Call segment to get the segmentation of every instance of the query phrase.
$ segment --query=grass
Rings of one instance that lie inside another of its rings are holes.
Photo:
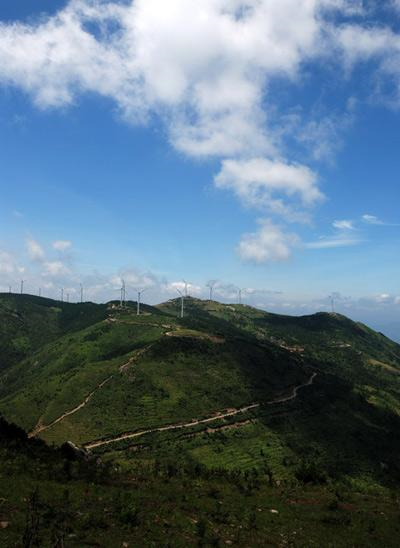
[[[337,314],[319,314],[297,318],[270,314],[242,305],[230,306],[187,298],[185,319],[178,319],[179,303],[176,299],[155,307],[143,307],[144,315],[135,316],[135,302],[120,310],[116,303],[75,305],[26,296],[0,295],[0,412],[29,431],[40,420],[47,425],[94,393],[85,406],[41,434],[55,448],[51,449],[39,440],[27,441],[22,432],[0,421],[0,522],[0,546],[22,545],[27,520],[35,511],[40,523],[37,542],[41,546],[118,546],[127,545],[154,546],[221,546],[232,544],[247,546],[396,546],[399,532],[400,422],[400,347],[380,334]],[[313,372],[317,372],[313,385],[300,391],[296,400],[263,406],[235,416],[181,430],[153,433],[98,448],[87,461],[75,456],[61,444],[67,440],[82,443],[104,437],[206,417],[217,411],[270,400],[290,393],[294,386],[305,382]],[[95,388],[110,376],[110,380],[100,389]],[[36,507],[33,493],[39,488]]]
[[[0,421],[1,436],[0,441],[0,523],[0,545],[5,546],[22,546],[30,534],[32,543],[45,548],[62,544],[73,548],[87,545],[103,547],[132,546],[224,546],[229,544],[244,546],[329,546],[333,547],[362,546],[396,546],[400,530],[398,501],[394,492],[362,493],[344,484],[318,486],[298,483],[284,486],[273,485],[265,475],[255,472],[241,473],[215,472],[211,474],[195,467],[177,468],[173,463],[149,461],[140,465],[127,464],[116,469],[113,458],[111,468],[106,459],[101,464],[78,459],[65,449],[56,451],[36,442],[27,442],[19,432],[5,432],[4,423]]]
[[[46,441],[60,445],[67,439],[79,444],[118,435],[208,417],[215,412],[273,399],[290,393],[294,386],[305,382],[313,370],[318,372],[314,385],[301,391],[295,401],[267,407],[221,422],[221,427],[244,420],[253,422],[233,428],[210,428],[208,424],[180,432],[157,433],[109,446],[105,450],[131,454],[129,447],[133,447],[134,463],[157,459],[178,461],[184,466],[193,463],[211,470],[259,470],[265,466],[283,481],[294,481],[300,473],[319,481],[327,477],[367,482],[371,488],[395,484],[400,478],[398,459],[400,448],[396,434],[399,428],[400,379],[393,371],[400,371],[399,346],[366,327],[337,314],[319,314],[297,318],[269,314],[243,305],[228,306],[213,302],[188,299],[186,305],[187,316],[182,320],[177,317],[179,303],[175,300],[156,307],[147,307],[144,315],[136,316],[134,303],[121,310],[115,303],[97,310],[95,305],[89,305],[87,317],[83,312],[85,305],[71,305],[62,310],[62,329],[54,339],[46,342],[0,376],[0,412],[29,431],[41,420],[45,425],[80,404],[89,393],[94,393],[85,406],[41,434]],[[17,304],[29,316],[29,307],[41,305],[45,319],[54,302],[32,301],[29,297],[26,303],[21,299]],[[96,392],[96,387],[110,376],[109,382]]]

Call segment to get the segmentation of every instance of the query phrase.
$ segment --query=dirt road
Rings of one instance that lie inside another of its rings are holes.
[[[49,424],[45,426],[42,422],[42,419],[40,419],[35,427],[28,435],[29,439],[30,438],[34,437],[43,432],[51,428],[63,420],[67,417],[72,415],[76,413],[87,405],[94,395],[97,392],[105,386],[111,379],[115,377],[115,373],[108,377],[95,387],[85,398],[81,403],[72,409],[66,412]],[[139,351],[133,356],[125,363],[119,367],[119,371],[121,374],[125,373],[128,368],[142,355],[152,346],[150,345]]]
[[[290,401],[295,399],[298,395],[299,390],[308,386],[312,385],[317,373],[314,372],[308,380],[308,381],[293,388],[291,394],[288,396],[261,403],[261,402],[251,404],[247,406],[223,412],[219,412],[209,417],[202,419],[197,419],[184,423],[180,423],[134,432],[129,432],[112,438],[90,442],[82,446],[87,450],[92,449],[124,440],[137,438],[149,433],[162,432],[190,428],[201,424],[205,424],[217,421],[226,418],[234,416],[265,405],[273,405]]]

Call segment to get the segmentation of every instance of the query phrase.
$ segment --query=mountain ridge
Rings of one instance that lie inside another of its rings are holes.
[[[296,317],[273,314],[245,305],[232,305],[188,297],[185,302],[185,317],[180,319],[180,299],[172,299],[153,307],[144,305],[140,316],[136,316],[136,303],[130,300],[124,308],[115,300],[105,305],[64,303],[33,297],[0,295],[0,325],[4,325],[11,312],[19,319],[0,334],[10,345],[21,338],[21,325],[32,327],[31,337],[49,323],[50,327],[39,345],[26,346],[24,356],[16,362],[14,353],[9,363],[2,363],[0,375],[0,413],[26,430],[33,437],[41,437],[47,442],[62,445],[66,440],[101,453],[119,456],[125,462],[144,463],[147,458],[176,459],[184,466],[193,461],[202,466],[245,469],[269,467],[280,481],[294,481],[299,468],[317,464],[320,469],[315,477],[348,477],[353,482],[367,482],[376,485],[394,481],[400,475],[395,455],[399,455],[399,447],[392,435],[399,426],[400,406],[400,346],[364,325],[339,314],[321,313]],[[305,385],[311,377],[315,380],[309,389],[299,391],[296,398],[287,398],[296,386]],[[351,463],[358,458],[363,463],[358,470]],[[111,443],[96,445],[96,440],[116,440]],[[379,439],[379,450],[373,447]],[[274,400],[278,405],[265,405]]]

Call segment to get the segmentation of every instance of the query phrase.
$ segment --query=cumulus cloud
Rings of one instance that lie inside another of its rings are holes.
[[[57,260],[58,261],[46,261],[43,263],[44,271],[44,276],[62,276],[69,273],[69,270],[67,266],[61,261]]]
[[[282,198],[282,196],[291,200],[295,198],[304,206],[309,206],[321,199],[322,195],[317,186],[317,177],[308,167],[296,164],[289,164],[282,161],[273,161],[263,158],[255,158],[248,160],[223,160],[220,173],[215,177],[215,183],[217,187],[233,190],[238,197],[251,206],[265,208],[285,215],[290,217],[290,211],[289,207]]]
[[[161,284],[162,290],[166,292],[170,292],[178,294],[179,292],[185,295],[186,290],[188,295],[199,297],[204,293],[204,288],[199,285],[193,283],[182,281],[174,281],[172,282],[168,282]]]
[[[109,280],[115,289],[119,289],[123,282],[134,291],[139,290],[147,290],[155,286],[158,282],[157,277],[151,272],[142,272],[132,269],[125,269],[118,274],[113,275]]]
[[[59,251],[65,251],[70,248],[72,247],[72,242],[68,240],[57,240],[52,243],[52,247],[55,249]]]
[[[319,195],[316,177],[309,168],[280,160],[279,139],[269,123],[265,99],[270,79],[276,77],[296,78],[302,62],[319,53],[323,29],[321,14],[326,9],[346,9],[347,2],[281,0],[274,2],[254,0],[204,0],[198,3],[190,3],[185,0],[139,0],[127,2],[72,0],[55,15],[34,24],[4,24],[0,26],[0,82],[23,88],[40,108],[53,108],[73,104],[81,93],[92,92],[114,99],[122,116],[134,123],[143,123],[156,113],[166,126],[170,141],[176,149],[190,156],[228,158],[216,180],[220,186],[233,186],[235,193],[252,205],[259,196],[266,206],[278,215],[290,215],[291,209],[282,198],[274,199],[270,196],[276,192],[310,205]],[[227,184],[227,170],[236,170],[236,183]],[[245,173],[256,168],[257,163],[260,174],[251,182]],[[247,156],[247,163],[232,164],[237,156]],[[240,168],[244,173],[238,178]],[[247,190],[243,188],[247,178]]]
[[[14,257],[9,253],[5,251],[0,250],[0,274],[11,274],[15,272],[16,270],[16,265]]]
[[[50,277],[57,278],[61,280],[66,276],[68,276],[71,272],[70,268],[68,265],[69,259],[62,260],[58,258],[56,259],[48,256],[43,247],[39,242],[31,237],[26,240],[26,247],[28,258],[42,274],[45,278]],[[54,241],[52,245],[53,249],[60,251],[65,251],[70,247],[71,242],[64,240]]]
[[[37,241],[32,238],[28,238],[26,241],[26,245],[29,257],[31,260],[40,262],[44,259],[45,255],[45,253],[41,245]]]
[[[288,259],[290,255],[292,247],[296,244],[298,238],[294,235],[284,233],[279,226],[275,225],[269,220],[263,220],[259,222],[260,226],[256,232],[252,233],[244,234],[238,246],[237,250],[239,255],[242,260],[258,263],[262,263],[270,261],[283,261]]]
[[[156,0],[138,0],[124,3],[71,0],[66,7],[55,15],[34,25],[17,24],[1,26],[0,52],[1,80],[23,87],[32,95],[36,103],[43,107],[70,104],[81,91],[95,92],[114,99],[124,114],[136,120],[143,119],[150,110],[167,107],[172,109],[184,103],[191,111],[186,119],[182,110],[179,122],[183,127],[204,128],[216,119],[229,120],[237,111],[240,123],[248,119],[255,129],[261,128],[257,118],[265,78],[269,75],[294,76],[304,58],[317,52],[322,30],[319,13],[329,2],[316,0],[299,3],[295,0],[282,0],[278,2],[225,0],[204,0],[200,3],[189,3],[185,0],[171,0],[167,3]],[[206,135],[188,137],[203,144]],[[197,116],[196,125],[191,122],[193,113]],[[237,139],[232,131],[231,136],[233,142]],[[294,10],[297,18],[291,16]]]
[[[317,174],[309,167],[286,158],[283,131],[272,120],[275,105],[269,94],[270,83],[277,77],[292,82],[301,79],[303,66],[314,59],[340,59],[350,68],[357,62],[374,57],[379,59],[381,71],[399,78],[400,38],[393,29],[361,22],[365,11],[362,1],[343,0],[204,0],[200,2],[147,0],[115,1],[71,0],[58,13],[33,23],[0,24],[0,83],[19,87],[29,94],[39,108],[56,108],[74,104],[81,94],[95,93],[113,100],[121,116],[131,123],[144,123],[156,116],[164,124],[170,143],[180,152],[195,158],[214,157],[223,161],[214,183],[220,188],[229,188],[248,205],[268,209],[269,213],[291,221],[304,221],[307,216],[301,209],[315,204],[321,197]],[[311,120],[298,140],[315,147],[315,157],[325,157],[332,148],[329,143],[337,140],[337,122],[328,119],[316,122]]]

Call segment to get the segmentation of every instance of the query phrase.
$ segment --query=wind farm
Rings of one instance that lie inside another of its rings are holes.
[[[399,246],[400,1],[338,0],[42,0],[29,2],[2,0],[0,7],[0,124],[1,128],[0,199],[0,548],[228,548],[398,548],[400,528],[400,275]]]

